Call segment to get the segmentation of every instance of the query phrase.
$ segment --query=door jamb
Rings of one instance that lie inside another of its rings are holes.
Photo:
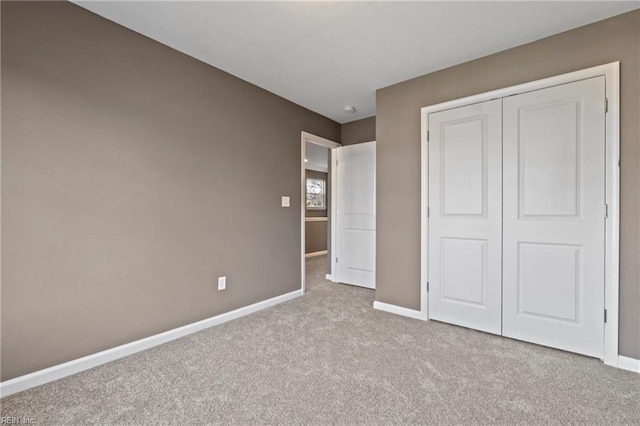
[[[336,154],[335,150],[343,145],[341,144],[304,131],[301,131],[301,156],[300,160],[301,168],[301,203],[300,201],[301,212],[301,289],[304,294],[306,290],[305,279],[305,240],[306,192],[306,172],[304,160],[306,156],[306,144],[307,142],[322,146],[330,149],[329,156],[329,169],[331,185],[330,191],[331,209],[328,225],[331,233],[331,257],[329,261],[331,273],[326,278],[335,281],[336,265],[335,266],[336,240],[335,232],[336,202],[336,179],[337,171],[335,165]]]
[[[605,161],[606,201],[608,208],[608,215],[605,221],[605,306],[607,317],[604,329],[604,363],[618,368],[620,358],[618,350],[619,330],[619,271],[620,183],[620,62],[613,62],[607,64],[475,95],[421,108],[421,280],[420,284],[421,292],[420,314],[424,318],[428,318],[428,294],[427,290],[428,270],[428,120],[429,114],[481,102],[546,88],[599,76],[605,76],[605,95],[608,102],[608,110],[605,116]]]

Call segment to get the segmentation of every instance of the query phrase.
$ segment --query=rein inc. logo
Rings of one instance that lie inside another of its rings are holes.
[[[36,423],[35,419],[26,417],[19,417],[4,416],[0,417],[0,424],[15,425],[21,425],[34,424]]]

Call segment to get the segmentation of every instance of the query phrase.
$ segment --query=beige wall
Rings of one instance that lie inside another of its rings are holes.
[[[2,354],[2,381],[292,291],[300,288],[300,209],[280,207],[280,195],[291,195],[291,206],[300,205],[300,131],[307,131],[336,141],[341,137],[339,124],[66,2],[2,2]],[[228,290],[216,292],[216,277],[226,274]]]
[[[373,117],[366,118],[342,124],[341,127],[341,143],[344,145],[349,145],[359,143],[368,142],[376,140],[376,119],[374,115]]]
[[[376,137],[377,141],[377,281],[376,300],[413,309],[419,309],[420,291],[420,108],[429,105],[615,61],[621,61],[621,236],[620,305],[620,354],[640,359],[640,133],[639,129],[640,115],[640,11],[636,11],[430,74],[377,91]]]

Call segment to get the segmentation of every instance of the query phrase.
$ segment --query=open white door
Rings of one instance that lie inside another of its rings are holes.
[[[504,279],[503,332],[505,336],[592,356],[602,358],[604,345],[605,210],[605,78],[601,76],[506,98],[504,102]]]
[[[337,148],[337,215],[336,219],[337,233],[336,237],[337,241],[337,276],[335,281],[375,289],[375,241],[376,235],[375,196],[375,141]]]
[[[494,100],[435,113],[429,115],[429,248],[429,318],[497,334],[501,334],[501,270],[502,264],[501,217],[502,209],[501,176],[502,146],[501,100]]]

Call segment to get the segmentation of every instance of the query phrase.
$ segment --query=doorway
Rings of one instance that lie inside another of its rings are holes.
[[[336,252],[335,243],[336,239],[334,221],[336,210],[336,169],[332,166],[336,160],[336,151],[342,144],[302,131],[301,140],[301,289],[306,293],[306,263],[312,264],[315,269],[324,267],[326,280],[334,281],[335,262],[331,254]]]
[[[307,265],[313,269],[313,278],[317,279],[375,289],[375,161],[376,145],[375,141],[346,146],[302,131],[301,144],[301,274],[302,291],[306,291]],[[317,274],[323,266],[326,270],[326,276]]]

